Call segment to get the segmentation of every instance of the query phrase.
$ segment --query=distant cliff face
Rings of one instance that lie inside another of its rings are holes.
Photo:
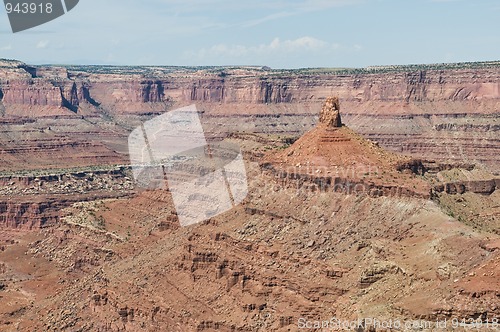
[[[236,130],[269,131],[287,134],[300,134],[314,126],[318,110],[329,95],[338,96],[343,106],[343,120],[348,126],[391,150],[431,158],[467,159],[494,164],[500,154],[500,144],[497,137],[500,126],[500,62],[482,66],[463,66],[388,70],[318,71],[274,71],[264,68],[211,68],[188,69],[161,67],[71,67],[67,68],[31,67],[19,62],[0,61],[0,118],[67,116],[100,116],[104,114],[113,118],[149,115],[163,112],[174,107],[196,103],[205,111],[205,118],[213,117],[212,124],[228,126]],[[238,122],[239,117],[247,120]]]
[[[35,68],[16,62],[9,65],[0,66],[0,89],[3,102],[7,109],[11,105],[65,107],[75,111],[80,103],[101,104],[154,103],[171,102],[186,103],[193,102],[235,104],[288,104],[312,102],[321,102],[334,92],[345,103],[360,103],[375,102],[413,104],[443,101],[450,102],[456,101],[487,102],[500,100],[500,66],[489,68],[355,74],[316,73],[304,74],[289,72],[278,73],[253,70],[243,71],[229,70],[222,75],[201,70],[185,73],[181,70],[169,74],[159,73],[142,73],[100,74],[84,72],[76,72],[62,68]]]

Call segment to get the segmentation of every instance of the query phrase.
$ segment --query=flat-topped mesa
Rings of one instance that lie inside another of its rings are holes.
[[[335,128],[342,127],[342,123],[340,113],[340,105],[338,97],[329,97],[324,104],[320,113],[320,120],[319,118],[320,124],[326,125],[327,127],[331,127]]]

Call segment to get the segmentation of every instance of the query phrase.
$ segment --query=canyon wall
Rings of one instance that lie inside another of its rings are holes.
[[[299,136],[316,124],[318,111],[326,98],[333,95],[338,96],[342,102],[344,122],[353,129],[390,150],[420,157],[450,160],[469,163],[482,163],[495,170],[500,157],[500,141],[498,137],[500,126],[500,63],[453,66],[422,66],[335,71],[329,70],[271,70],[267,68],[182,68],[160,67],[31,67],[19,62],[3,61],[0,65],[0,121],[7,121],[19,117],[35,118],[56,116],[81,117],[98,117],[113,121],[130,130],[144,119],[180,106],[196,103],[202,111],[206,122],[218,130],[263,132]]]
[[[131,176],[129,168],[118,167],[113,169],[89,170],[83,170],[56,174],[22,175],[0,175],[0,228],[23,229],[34,229],[48,226],[59,220],[61,214],[61,210],[77,202],[114,198],[126,197],[134,193],[133,184],[129,176]]]
[[[179,103],[261,104],[301,103],[318,102],[333,94],[338,95],[343,104],[375,102],[396,103],[400,109],[392,109],[393,113],[410,113],[417,110],[427,113],[433,108],[425,103],[441,102],[445,103],[462,102],[461,110],[477,113],[494,113],[497,109],[484,107],[480,109],[471,106],[475,103],[498,105],[500,98],[500,66],[443,70],[390,71],[374,70],[349,73],[333,72],[270,71],[254,69],[213,72],[201,69],[188,72],[179,69],[168,73],[142,72],[142,67],[133,67],[129,73],[123,70],[112,73],[93,73],[90,67],[78,67],[79,71],[64,68],[50,67],[34,68],[15,61],[8,65],[0,66],[0,87],[2,100],[7,109],[11,105],[65,107],[77,107],[81,103],[117,105],[121,103],[160,103],[169,101]],[[460,109],[447,110],[434,110],[434,113],[459,113]],[[364,112],[375,113],[380,110],[365,108]],[[360,110],[360,106],[353,109]]]

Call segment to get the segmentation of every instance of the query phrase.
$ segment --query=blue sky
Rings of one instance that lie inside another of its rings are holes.
[[[15,34],[11,32],[4,8],[0,9],[0,58],[11,58],[34,64],[51,63],[62,64],[174,65],[266,65],[276,68],[324,67],[360,67],[376,65],[500,60],[500,0],[252,0],[80,0],[79,5],[62,17],[39,27]]]

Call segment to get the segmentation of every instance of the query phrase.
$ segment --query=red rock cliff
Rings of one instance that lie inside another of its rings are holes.
[[[474,65],[468,64],[452,66],[428,66],[391,69],[382,68],[339,72],[326,71],[272,71],[258,68],[196,69],[133,67],[93,67],[41,68],[31,67],[18,62],[2,62],[0,66],[0,115],[33,117],[63,114],[70,116],[76,113],[119,116],[128,114],[147,115],[164,112],[173,107],[195,103],[200,104],[209,118],[212,114],[218,117],[214,124],[237,126],[236,130],[273,130],[278,133],[295,134],[303,133],[314,125],[317,107],[330,95],[337,95],[344,105],[343,120],[352,128],[389,149],[418,156],[437,158],[463,159],[466,154],[474,160],[495,165],[500,154],[500,145],[497,138],[500,125],[500,63]],[[259,117],[250,121],[234,121],[239,117]],[[474,133],[482,134],[480,139]]]

